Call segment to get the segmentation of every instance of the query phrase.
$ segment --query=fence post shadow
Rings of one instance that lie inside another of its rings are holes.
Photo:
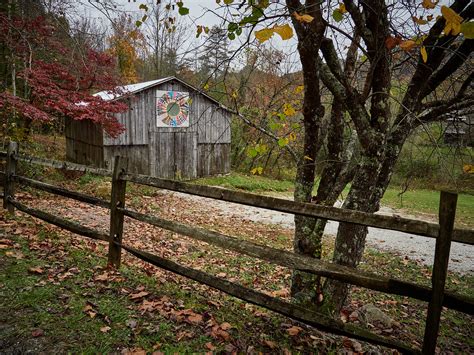
[[[108,260],[108,264],[118,269],[121,263],[121,247],[114,242],[121,244],[122,243],[124,216],[122,210],[125,206],[126,180],[121,179],[122,175],[127,174],[128,163],[128,159],[117,155],[114,160],[111,191],[110,210],[110,230],[109,239]]]

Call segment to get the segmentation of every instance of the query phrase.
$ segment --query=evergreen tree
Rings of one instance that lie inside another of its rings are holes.
[[[227,69],[229,61],[229,41],[227,36],[227,32],[225,29],[214,26],[209,31],[209,35],[203,46],[203,50],[199,58],[201,75],[205,76],[207,78],[213,78],[214,80],[220,77]]]

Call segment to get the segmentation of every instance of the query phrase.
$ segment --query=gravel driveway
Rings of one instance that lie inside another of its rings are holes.
[[[434,260],[435,240],[431,238],[422,237],[401,232],[374,228],[369,228],[367,240],[367,246],[382,250],[389,251],[398,255],[422,262],[423,264],[432,265]],[[253,207],[217,200],[213,200],[212,204],[214,208],[221,210],[224,215],[233,216],[256,222],[271,224],[277,224],[283,227],[290,228],[294,228],[294,216],[290,214]],[[463,274],[474,274],[474,246],[455,242],[451,246],[449,270]],[[325,228],[325,233],[335,235],[337,231],[338,222],[330,221]],[[191,198],[199,203],[208,204],[210,200],[206,198],[176,193],[185,198]],[[383,206],[379,213],[390,215],[395,214],[395,210]]]

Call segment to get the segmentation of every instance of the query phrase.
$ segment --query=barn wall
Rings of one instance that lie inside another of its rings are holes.
[[[104,161],[102,145],[103,136],[101,127],[88,120],[79,121],[66,118],[65,123],[66,147],[66,159],[72,162],[100,167],[104,167]]]
[[[176,128],[156,127],[156,115],[154,110],[150,117],[150,162],[151,170],[155,176],[172,179],[192,179],[198,177],[197,170],[197,125],[196,116],[197,104],[201,95],[190,88],[177,81],[174,80],[146,90],[153,96],[154,100],[153,109],[156,105],[156,90],[171,90],[175,91],[188,92],[192,101],[190,106],[189,119],[189,127]]]
[[[220,143],[218,144],[198,144],[198,176],[200,177],[221,174],[230,173],[230,166],[231,144],[226,144]]]
[[[230,122],[231,116],[229,112],[220,108],[217,104],[205,96],[195,91],[191,88],[177,81],[170,81],[148,90],[155,96],[157,90],[170,90],[188,92],[192,101],[190,107],[190,125],[186,128],[165,128],[156,126],[154,112],[150,121],[151,126],[150,147],[151,171],[160,177],[189,179],[222,173],[230,172],[230,147],[231,133]]]
[[[150,151],[157,158],[151,161],[151,170],[155,176],[171,179],[191,179],[197,177],[197,134],[194,132],[164,132],[154,136],[155,139],[151,142]]]
[[[105,167],[111,169],[113,165],[113,161],[115,156],[119,156],[128,158],[128,172],[148,175],[150,174],[149,157],[149,149],[148,145],[135,145],[131,146],[104,146],[104,153]]]
[[[149,119],[148,118],[154,110],[154,102],[150,95],[147,95],[147,91],[143,91],[134,95],[130,98],[126,100],[130,108],[125,112],[116,114],[117,120],[124,126],[125,131],[116,138],[112,138],[106,134],[104,134],[104,146],[120,146],[143,145],[148,144]]]

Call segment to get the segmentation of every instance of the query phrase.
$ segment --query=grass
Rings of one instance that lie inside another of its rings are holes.
[[[111,271],[106,268],[104,255],[91,251],[91,241],[64,241],[64,237],[50,232],[49,239],[40,241],[33,236],[29,240],[20,236],[9,237],[16,252],[21,252],[22,257],[16,258],[8,255],[8,250],[0,250],[0,297],[0,319],[3,325],[0,329],[0,347],[7,352],[25,352],[34,348],[36,352],[59,353],[114,353],[126,349],[144,350],[149,353],[158,350],[166,354],[206,352],[211,349],[216,352],[227,351],[234,348],[228,341],[223,341],[213,334],[210,326],[228,323],[232,328],[227,331],[229,338],[234,339],[246,349],[250,346],[256,351],[266,352],[270,350],[265,340],[282,349],[296,349],[302,346],[287,334],[280,324],[289,321],[279,317],[255,317],[255,307],[247,307],[241,302],[221,295],[168,273],[165,280],[161,281],[144,273],[142,269],[126,264],[122,266],[120,273]],[[188,309],[203,315],[203,321],[197,324],[181,319],[178,313]],[[159,302],[164,296],[167,300],[154,312],[146,312],[140,309],[143,300]],[[133,302],[130,296],[144,289],[150,294]],[[108,272],[109,279],[97,281],[97,276]],[[33,335],[36,330],[41,330],[41,336]],[[39,267],[42,272],[31,272]]]
[[[246,175],[238,173],[232,173],[225,176],[208,177],[194,180],[193,183],[212,186],[219,186],[227,188],[237,189],[252,192],[288,192],[293,190],[293,182],[289,181],[276,180],[261,176],[253,175]]]
[[[402,194],[400,194],[400,188],[394,187],[390,187],[386,192],[382,200],[382,204],[398,209],[401,209],[415,215],[420,214],[427,214],[435,218],[437,217],[440,193],[438,191],[419,189],[408,190]],[[456,221],[457,225],[467,227],[474,227],[474,196],[469,194],[459,194],[458,198],[456,214]]]

